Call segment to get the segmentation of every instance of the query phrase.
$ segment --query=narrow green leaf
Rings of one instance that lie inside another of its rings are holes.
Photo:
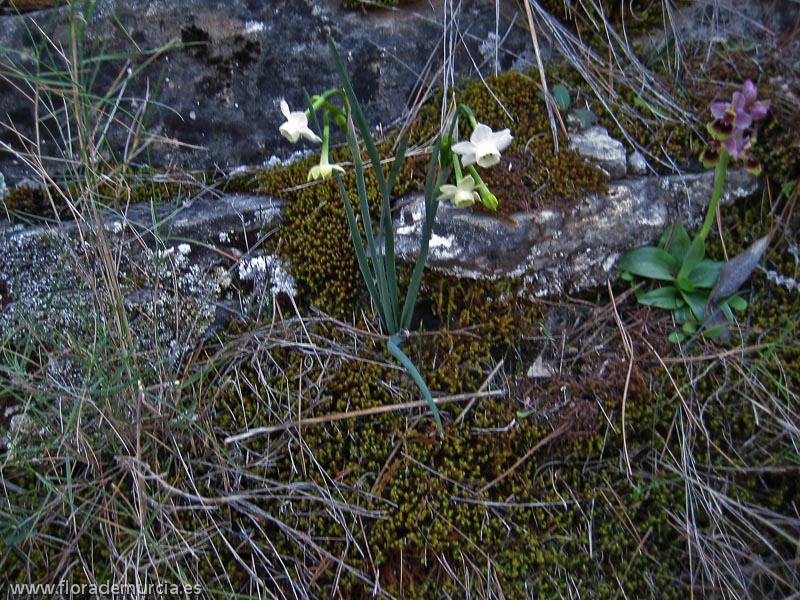
[[[387,321],[383,311],[383,307],[380,296],[375,286],[373,274],[370,268],[368,259],[366,255],[356,219],[349,197],[340,175],[336,172],[335,176],[337,180],[344,203],[346,216],[349,226],[359,268],[368,291],[379,313],[379,318],[385,327]]]
[[[385,266],[386,254],[383,250],[387,247],[388,243],[384,238],[384,249],[379,249],[372,230],[372,223],[368,199],[363,162],[360,155],[360,149],[355,136],[355,129],[352,118],[348,117],[347,137],[354,163],[354,167],[361,214],[375,278],[378,295],[375,299],[380,305],[384,317],[383,322],[390,335],[399,332],[398,311],[397,301],[393,302]]]
[[[400,329],[409,329],[422,276],[427,258],[430,237],[438,208],[438,202],[436,198],[441,176],[437,177],[436,172],[443,136],[439,136],[432,152],[428,168],[425,189],[425,221],[423,226],[421,247],[414,267],[408,287],[400,321]]]
[[[708,294],[700,292],[685,292],[681,291],[681,295],[690,308],[695,319],[702,322],[704,318],[705,311],[708,300]]]
[[[398,336],[394,335],[387,340],[387,347],[390,353],[404,366],[415,382],[428,403],[436,423],[439,436],[443,439],[444,433],[439,411],[424,380],[416,367],[399,347],[400,339]]]
[[[683,341],[687,337],[683,333],[677,332],[671,332],[668,336],[668,340],[670,343],[677,344]]]
[[[350,104],[350,111],[357,124],[371,161],[376,172],[375,174],[379,189],[384,193],[386,190],[386,184],[384,176],[380,166],[381,163],[379,154],[372,138],[369,126],[365,118],[359,102],[348,76],[345,68],[340,58],[332,39],[328,38],[329,49],[346,95]]]
[[[381,222],[381,228],[384,238],[387,274],[387,282],[389,287],[390,301],[394,311],[398,329],[400,325],[400,312],[396,263],[394,235],[391,216],[391,193],[398,174],[404,161],[408,138],[405,134],[400,140],[399,144],[387,182],[385,193],[382,199]]]
[[[735,317],[734,316],[731,308],[728,303],[723,303],[719,308],[725,317],[728,322],[733,322]]]
[[[703,331],[703,335],[708,338],[716,338],[720,337],[725,334],[728,330],[728,326],[725,324],[721,324],[709,328]]]
[[[388,299],[392,314],[392,320],[396,329],[395,333],[400,330],[400,312],[395,248],[394,235],[391,214],[391,210],[387,199],[381,213],[381,228],[383,233],[386,280],[389,295]]]
[[[726,304],[732,308],[737,311],[742,311],[746,309],[748,305],[747,300],[737,295],[727,299]]]
[[[680,265],[674,257],[663,249],[651,246],[635,248],[618,261],[617,266],[620,270],[627,271],[635,275],[646,278],[667,281],[674,281],[676,273],[679,269]]]
[[[690,278],[686,277],[687,278],[677,278],[676,283],[677,287],[683,291],[692,292],[696,291],[696,287]]]
[[[687,232],[681,223],[673,223],[670,227],[666,229],[658,245],[668,251],[679,263],[683,263],[690,245],[691,241]]]

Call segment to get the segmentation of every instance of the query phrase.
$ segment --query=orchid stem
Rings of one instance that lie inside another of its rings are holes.
[[[704,242],[709,234],[715,218],[718,206],[722,193],[730,158],[728,152],[724,149],[721,150],[719,162],[716,167],[715,182],[711,200],[707,210],[706,216],[702,227],[698,235]]]

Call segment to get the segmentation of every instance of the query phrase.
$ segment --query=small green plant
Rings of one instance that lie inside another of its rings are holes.
[[[571,127],[581,130],[589,128],[597,122],[597,116],[591,111],[587,109],[575,108],[571,110],[572,100],[570,92],[568,88],[560,83],[553,86],[551,92],[556,105],[561,112],[566,114]],[[537,95],[544,99],[544,94],[540,92]]]
[[[308,180],[336,177],[342,197],[360,271],[381,322],[388,335],[387,349],[407,370],[427,401],[435,419],[440,436],[443,432],[440,415],[427,386],[417,368],[400,347],[410,327],[439,201],[448,200],[457,206],[466,207],[479,201],[493,211],[499,203],[481,178],[475,166],[490,167],[500,162],[500,153],[511,144],[512,138],[508,128],[495,133],[486,125],[478,123],[471,109],[462,104],[457,106],[448,131],[437,139],[431,154],[424,191],[425,217],[422,230],[421,248],[402,305],[400,301],[391,210],[392,189],[403,164],[407,142],[405,137],[400,140],[388,177],[383,172],[381,157],[348,76],[333,42],[329,40],[330,51],[342,85],[317,96],[307,98],[308,109],[304,111],[291,111],[286,101],[281,101],[281,109],[286,121],[280,128],[281,133],[292,143],[302,138],[322,145],[319,164],[310,169]],[[353,162],[359,199],[358,206],[364,229],[363,239],[354,207],[341,176],[345,169],[329,162],[330,117],[344,131]],[[370,212],[361,143],[365,146],[380,191],[381,207],[378,223],[373,224]],[[469,141],[455,141],[459,115],[467,117],[473,130]],[[332,105],[331,100],[337,97],[341,100],[342,108]],[[455,185],[446,183],[451,172],[455,175]],[[309,117],[320,133],[321,137],[309,127]],[[316,114],[322,110],[322,127]]]
[[[666,283],[651,290],[637,293],[637,300],[641,304],[673,311],[676,320],[682,324],[683,334],[674,333],[669,337],[673,341],[680,341],[684,334],[694,334],[699,330],[698,325],[704,322],[710,295],[718,280],[724,263],[705,258],[705,241],[699,236],[692,241],[682,225],[676,222],[663,233],[657,246],[640,247],[627,254],[618,264],[618,268],[624,269],[623,278],[632,282],[634,276]],[[729,322],[733,317],[731,309],[743,310],[747,303],[741,296],[734,295],[727,298],[719,307]],[[705,330],[705,335],[712,336],[723,332],[723,326]]]
[[[733,320],[733,310],[745,310],[747,301],[736,293],[758,263],[766,247],[766,239],[758,240],[746,253],[727,263],[705,259],[705,243],[713,225],[722,193],[728,167],[731,160],[741,160],[747,170],[754,174],[760,173],[761,168],[751,151],[755,138],[750,132],[753,122],[763,119],[767,114],[769,101],[757,101],[757,89],[749,79],[740,90],[734,92],[732,102],[714,102],[710,108],[715,119],[706,128],[712,138],[700,159],[706,167],[716,166],[715,183],[712,195],[701,230],[692,240],[681,224],[673,224],[664,232],[657,246],[640,247],[626,254],[617,264],[624,280],[633,281],[637,277],[667,283],[653,290],[637,292],[637,299],[642,304],[673,311],[676,320],[682,324],[682,332],[670,334],[670,340],[677,343],[687,336],[700,332],[710,337],[720,335],[726,331],[726,325],[720,322],[720,314],[729,322]]]

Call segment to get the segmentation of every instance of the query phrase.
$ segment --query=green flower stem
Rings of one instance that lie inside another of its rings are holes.
[[[454,131],[458,121],[458,117],[459,113],[463,113],[469,120],[473,128],[477,126],[478,122],[472,110],[466,104],[459,103],[456,108],[456,111],[451,122],[449,131],[448,132],[448,139],[452,140]]]
[[[342,110],[330,103],[329,99],[333,96],[338,95],[346,106],[346,97],[341,89],[337,88],[332,88],[320,95],[316,95],[311,98],[311,108],[316,111],[323,107],[328,111],[334,113],[337,119],[341,117],[346,118],[345,114]]]
[[[389,338],[387,344],[387,348],[392,355],[396,358],[407,371],[417,385],[427,402],[431,410],[437,426],[437,430],[441,438],[445,437],[439,411],[424,380],[416,367],[404,352],[398,347],[404,339],[399,335],[394,335]]]
[[[453,166],[455,177],[456,182],[460,182],[463,177],[463,175],[458,155],[452,153],[451,160]]]
[[[476,183],[476,187],[481,198],[482,203],[491,210],[497,210],[498,202],[497,198],[490,191],[478,173],[474,165],[470,165],[467,169]]]
[[[723,146],[720,152],[719,162],[716,167],[715,182],[711,200],[706,215],[703,225],[698,235],[704,242],[709,234],[716,216],[717,209],[722,193],[730,158],[728,153]]]
[[[325,112],[323,116],[323,126],[322,145],[320,157],[320,162],[329,162],[329,149],[330,127],[330,120],[328,112]]]

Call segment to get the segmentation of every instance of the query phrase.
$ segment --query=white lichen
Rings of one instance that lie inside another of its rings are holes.
[[[273,255],[265,255],[256,257],[245,257],[239,261],[238,273],[241,280],[247,281],[252,280],[257,288],[269,283],[270,293],[273,297],[283,293],[293,298],[296,294],[296,285],[293,277],[285,268],[279,258]]]
[[[251,20],[247,20],[245,24],[245,32],[248,34],[252,34],[261,32],[265,30],[265,25],[263,22]]]

